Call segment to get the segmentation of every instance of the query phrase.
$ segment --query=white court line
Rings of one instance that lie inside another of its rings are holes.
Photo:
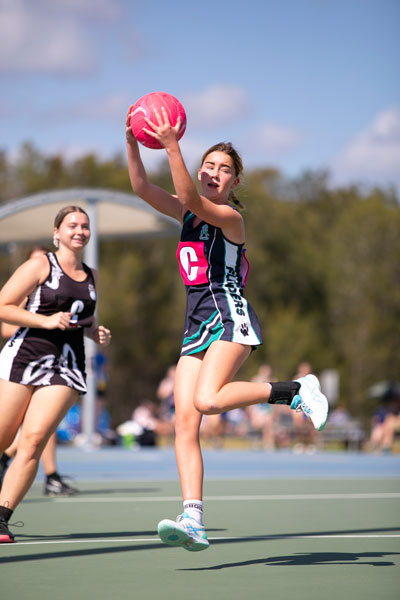
[[[362,535],[346,534],[342,534],[320,535],[317,534],[313,535],[282,535],[260,536],[228,537],[210,537],[208,541],[215,541],[219,540],[226,541],[242,541],[247,542],[265,540],[277,540],[314,539],[385,539],[400,538],[400,534],[366,534]],[[110,539],[97,538],[93,539],[51,540],[47,540],[24,542],[18,541],[16,545],[8,544],[1,545],[8,548],[16,548],[23,545],[41,545],[70,544],[125,543],[160,543],[159,538],[120,538]]]
[[[261,500],[265,501],[282,500],[317,500],[378,499],[393,499],[400,498],[400,493],[365,493],[331,494],[309,494],[265,495],[241,495],[219,496],[205,496],[203,500],[212,501],[256,501]],[[154,497],[150,496],[142,497],[112,497],[88,498],[75,496],[66,498],[53,498],[54,502],[61,503],[86,503],[147,502],[154,502],[181,501],[181,496],[170,496]]]

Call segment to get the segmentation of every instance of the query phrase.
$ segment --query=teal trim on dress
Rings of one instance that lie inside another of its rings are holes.
[[[186,354],[187,355],[191,355],[202,351],[206,349],[210,346],[213,341],[218,341],[221,336],[224,330],[224,328],[221,323],[220,326],[219,331],[214,334],[208,338],[208,339],[205,343],[200,346],[195,348],[191,351]]]
[[[204,329],[215,317],[217,315],[218,311],[216,310],[207,320],[202,323],[197,332],[192,335],[192,336],[184,338],[183,342],[183,346],[196,339],[201,336],[202,333]]]
[[[187,223],[185,222],[187,221],[191,218],[195,216],[194,213],[193,213],[189,211],[186,215],[183,220],[183,223]]]

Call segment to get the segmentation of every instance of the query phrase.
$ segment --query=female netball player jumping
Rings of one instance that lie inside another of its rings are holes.
[[[265,383],[231,381],[254,347],[262,343],[259,323],[253,310],[242,294],[247,272],[243,252],[245,238],[243,217],[230,201],[237,203],[232,190],[237,186],[242,168],[241,158],[230,143],[217,144],[204,153],[198,173],[201,190],[200,195],[185,165],[177,138],[181,123],[179,118],[175,127],[171,126],[165,110],[156,113],[157,124],[145,119],[149,127],[144,131],[161,143],[166,151],[176,192],[175,196],[149,182],[141,159],[137,142],[130,128],[130,108],[126,123],[126,131],[129,174],[133,189],[141,198],[160,212],[175,218],[183,225],[177,256],[187,295],[187,304],[182,348],[175,379],[175,448],[183,498],[183,513],[174,521],[166,519],[159,523],[158,530],[161,539],[168,544],[182,547],[190,551],[205,550],[209,545],[203,523],[202,489],[203,485],[203,466],[199,435],[202,414],[216,414],[262,402],[287,404],[294,409],[300,408],[310,418],[317,429],[322,429],[327,419],[328,403],[314,374],[291,382]]]
[[[31,486],[37,471],[39,459],[47,442],[59,423],[71,407],[86,390],[84,342],[83,333],[90,335],[96,343],[105,346],[109,344],[111,336],[109,330],[96,324],[94,315],[96,300],[96,274],[82,262],[82,253],[91,236],[88,216],[80,207],[67,206],[56,215],[54,230],[54,242],[59,250],[28,260],[18,268],[0,292],[0,321],[20,326],[0,353],[0,453],[8,447],[21,426],[16,456],[5,475],[0,494],[0,543],[14,542],[14,537],[8,526],[10,517]],[[20,305],[27,296],[29,301],[25,309]]]

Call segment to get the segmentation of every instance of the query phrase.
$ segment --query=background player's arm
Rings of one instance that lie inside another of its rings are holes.
[[[44,282],[48,275],[50,267],[47,258],[43,256],[30,259],[21,265],[14,273],[0,291],[0,321],[16,326],[50,329],[66,329],[69,323],[70,313],[65,313],[61,312],[48,316],[30,312],[21,306],[25,300],[40,284]]]
[[[5,339],[10,339],[18,329],[20,327],[19,326],[6,323],[2,322],[0,328],[1,337]],[[24,300],[20,305],[21,308],[25,308],[28,300]]]
[[[102,325],[98,325],[97,320],[95,316],[93,316],[92,325],[84,328],[84,335],[92,340],[99,345],[104,346],[108,346],[111,340],[111,334],[110,330],[106,328]],[[97,290],[98,287],[98,274],[96,270],[92,268],[92,272],[95,282],[95,286]]]
[[[97,344],[104,347],[109,345],[111,340],[111,334],[110,330],[106,328],[102,325],[98,325],[95,319],[91,328],[85,329],[85,335],[93,340]]]

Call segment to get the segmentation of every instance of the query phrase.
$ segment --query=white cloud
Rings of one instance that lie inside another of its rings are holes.
[[[337,159],[333,161],[332,169],[339,174],[345,174],[356,177],[364,177],[370,179],[400,180],[400,110],[396,107],[386,109],[379,113],[368,127],[353,138],[343,150]]]
[[[78,20],[66,15],[62,20],[58,21],[54,18],[54,13],[41,12],[41,4],[37,7],[25,0],[6,0],[2,5],[0,15],[0,70],[5,71],[42,72],[83,73],[93,69],[93,55],[92,50],[86,40],[83,26]]]
[[[225,84],[216,84],[209,87],[201,93],[195,93],[187,94],[181,99],[186,111],[190,114],[190,125],[194,127],[200,127],[203,129],[213,128],[230,122],[243,115],[248,108],[249,104],[248,96],[244,90],[238,86]]]
[[[267,123],[259,126],[253,135],[254,145],[267,156],[276,157],[280,157],[295,149],[299,144],[302,138],[301,133],[297,130],[287,126],[271,123]]]
[[[90,119],[99,120],[107,119],[122,121],[130,106],[133,102],[131,96],[126,92],[116,92],[104,97],[99,97],[96,101],[86,102],[78,105],[60,108],[58,107],[55,116],[59,116],[60,112],[66,117]]]
[[[106,39],[111,36],[115,45],[126,44],[126,40],[131,39],[131,48],[136,49],[135,34],[126,23],[124,17],[125,8],[120,0],[40,0],[2,0],[0,7],[0,71],[8,72],[80,75],[91,73],[96,70],[101,60]]]
[[[292,127],[270,122],[272,123],[260,123],[257,127],[245,133],[240,141],[240,146],[243,152],[243,156],[247,164],[257,165],[261,165],[269,164],[278,166],[282,164],[283,159],[292,152],[298,148],[304,137],[300,131]]]
[[[121,0],[39,0],[43,6],[47,10],[55,9],[64,11],[71,14],[74,14],[78,17],[88,17],[91,19],[104,20],[113,19],[121,16],[124,11]]]

